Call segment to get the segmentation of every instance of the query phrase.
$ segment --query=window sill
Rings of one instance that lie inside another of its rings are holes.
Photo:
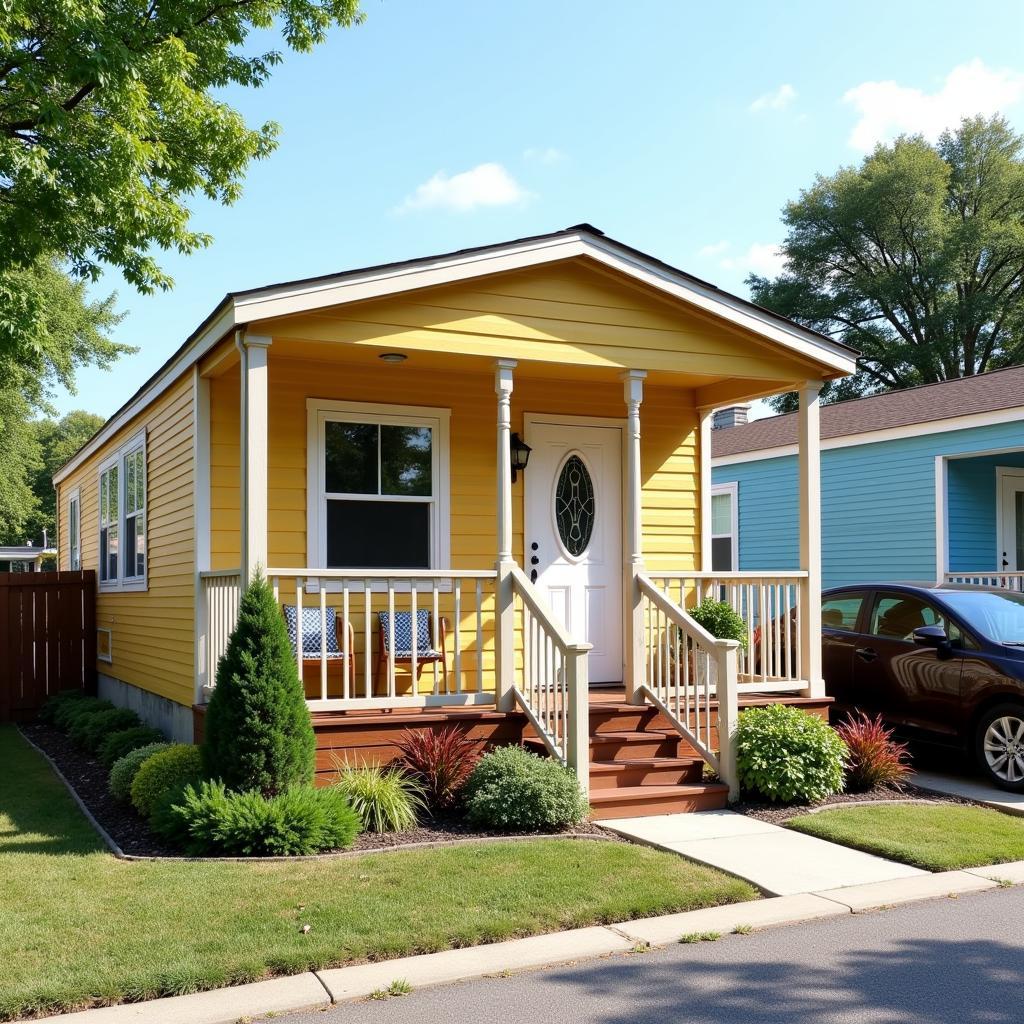
[[[139,579],[137,580],[130,580],[113,582],[109,581],[98,583],[98,591],[101,593],[135,593],[148,591],[148,579]]]

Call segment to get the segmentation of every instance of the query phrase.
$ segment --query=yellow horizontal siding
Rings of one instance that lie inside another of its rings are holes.
[[[111,629],[112,662],[97,662],[100,672],[182,704],[191,704],[194,694],[194,551],[193,408],[191,375],[185,375],[58,486],[61,568],[68,568],[69,549],[66,495],[77,486],[81,495],[82,567],[98,569],[98,466],[144,427],[147,441],[147,532],[148,588],[145,592],[99,592],[97,600],[97,626]]]

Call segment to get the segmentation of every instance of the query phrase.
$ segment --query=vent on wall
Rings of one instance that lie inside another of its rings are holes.
[[[112,632],[111,628],[97,627],[97,658],[102,661],[110,663],[112,660]]]

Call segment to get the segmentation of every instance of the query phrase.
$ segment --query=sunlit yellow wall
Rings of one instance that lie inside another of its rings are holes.
[[[97,627],[110,629],[112,662],[99,661],[100,672],[183,704],[192,703],[194,690],[194,526],[193,503],[193,387],[189,372],[66,479],[58,487],[60,569],[69,569],[68,496],[76,487],[80,490],[82,568],[98,570],[99,525],[98,518],[99,465],[143,428],[147,438],[147,532],[148,588],[145,592],[99,593],[97,600]]]

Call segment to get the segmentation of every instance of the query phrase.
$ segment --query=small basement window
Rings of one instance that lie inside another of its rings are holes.
[[[448,410],[416,408],[316,401],[309,405],[309,567],[349,569],[434,569],[447,567],[450,547],[450,529],[448,508]]]

